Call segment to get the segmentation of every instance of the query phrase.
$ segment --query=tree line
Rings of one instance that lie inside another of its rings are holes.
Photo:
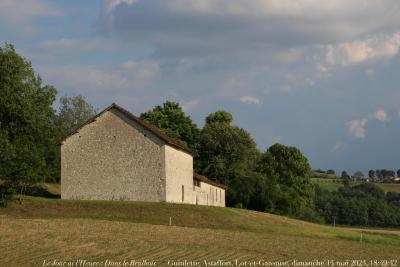
[[[315,206],[317,213],[321,215],[326,223],[336,223],[346,225],[357,225],[379,227],[385,226],[396,227],[400,226],[400,194],[392,192],[385,193],[381,188],[371,183],[363,183],[351,187],[347,186],[338,189],[338,191],[330,192],[321,188],[316,185]]]
[[[315,217],[313,206],[314,189],[309,176],[311,169],[307,159],[297,148],[285,146],[281,144],[274,144],[265,151],[259,151],[255,142],[249,133],[244,129],[233,124],[233,115],[225,111],[220,110],[210,114],[206,117],[204,126],[200,129],[183,110],[178,103],[167,101],[162,106],[158,106],[147,112],[141,114],[141,118],[154,125],[192,150],[194,154],[194,170],[206,176],[213,180],[228,186],[226,197],[227,205],[230,206],[277,213],[302,218],[310,218]]]
[[[53,108],[57,95],[55,87],[48,85],[44,85],[40,76],[35,74],[31,64],[17,53],[12,45],[6,44],[4,48],[0,48],[0,198],[0,204],[5,205],[14,193],[23,194],[37,183],[47,181],[60,182],[60,150],[58,146],[58,141],[87,119],[95,114],[96,110],[86,102],[82,96],[70,97],[60,97],[58,112]]]
[[[370,223],[374,213],[372,204],[367,206],[361,197],[374,197],[373,191],[349,187],[336,193],[324,192],[313,184],[310,179],[311,169],[309,162],[299,149],[281,144],[275,144],[263,151],[259,151],[255,142],[248,131],[234,124],[234,118],[228,111],[220,110],[207,115],[203,128],[199,128],[177,102],[168,101],[140,115],[142,119],[152,124],[194,152],[194,170],[213,180],[228,186],[226,200],[228,206],[274,213],[314,221],[331,222],[333,216],[338,217],[338,222],[346,224],[355,224]],[[0,190],[3,202],[16,191],[21,194],[31,186],[39,182],[47,181],[60,182],[60,150],[57,144],[60,139],[78,127],[97,112],[82,96],[72,97],[61,97],[58,110],[53,109],[58,93],[53,86],[43,85],[39,76],[35,74],[31,64],[15,52],[12,45],[7,44],[4,48],[0,48]],[[384,197],[379,196],[379,203],[386,203],[378,206],[388,211],[381,216],[388,216],[399,207],[398,195],[387,194],[383,193]],[[359,203],[363,213],[367,209],[368,219],[359,221],[340,219],[350,205],[356,211]],[[388,221],[379,220],[379,225],[392,225],[400,222],[396,219]],[[353,204],[339,205],[341,199]],[[332,211],[332,205],[336,210]]]

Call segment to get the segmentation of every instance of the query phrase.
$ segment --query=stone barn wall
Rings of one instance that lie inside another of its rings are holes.
[[[61,194],[63,199],[106,200],[165,201],[166,184],[165,175],[165,144],[151,132],[145,129],[129,119],[126,115],[115,109],[111,109],[98,116],[95,121],[84,126],[76,133],[64,140],[61,149]],[[190,160],[186,159],[189,165]]]

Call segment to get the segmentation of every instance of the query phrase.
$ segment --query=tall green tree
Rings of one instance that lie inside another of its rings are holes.
[[[59,101],[60,105],[57,117],[57,127],[59,131],[60,138],[64,137],[72,132],[80,126],[85,122],[97,114],[97,110],[90,104],[87,101],[81,94],[76,96],[70,97],[65,96],[61,97]]]
[[[97,110],[90,104],[86,100],[81,94],[76,96],[69,97],[67,96],[61,97],[59,101],[59,109],[57,114],[55,123],[57,140],[58,141],[68,135],[96,114]],[[54,182],[60,182],[60,149],[57,148],[54,154],[53,165],[51,169],[52,173],[51,178],[49,181]]]
[[[275,212],[301,217],[312,217],[314,206],[313,200],[314,198],[314,187],[310,178],[311,168],[306,157],[295,147],[290,147],[279,144],[275,144],[262,154],[258,169],[262,173],[271,181],[269,183],[273,193],[273,200]]]
[[[43,85],[40,77],[35,74],[31,64],[19,55],[17,53],[12,45],[6,44],[4,48],[0,48],[0,177],[7,180],[22,190],[29,184],[42,180],[51,175],[51,168],[49,168],[53,163],[56,148],[55,131],[55,114],[52,105],[56,97],[56,89],[48,85]]]
[[[239,127],[231,125],[233,118],[230,113],[223,111],[218,111],[209,115],[206,119],[206,123],[201,131],[199,141],[199,155],[198,159],[199,167],[198,167],[202,174],[206,175],[210,178],[228,186],[227,201],[229,205],[240,205],[246,208],[250,201],[256,178],[254,172],[259,155],[256,144],[248,132]]]
[[[189,148],[196,153],[198,140],[199,136],[199,130],[197,126],[188,115],[186,115],[182,108],[178,103],[170,101],[166,101],[162,106],[157,106],[150,110],[140,115],[140,118],[154,125],[170,137],[175,139],[185,146]]]

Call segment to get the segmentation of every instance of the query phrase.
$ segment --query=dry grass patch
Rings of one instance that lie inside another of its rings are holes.
[[[272,260],[315,260],[334,259],[338,260],[353,259],[398,259],[400,254],[400,231],[333,228],[265,213],[236,209],[167,204],[162,203],[52,200],[34,198],[27,198],[23,205],[15,204],[6,209],[0,209],[0,266],[42,266],[44,260],[73,260],[82,259],[104,261],[108,259],[116,261],[127,260],[156,260],[159,266],[166,266],[167,260],[251,260],[265,259]],[[363,230],[363,243],[358,241]],[[174,225],[168,226],[170,215]]]
[[[0,244],[2,255],[0,266],[41,266],[44,260],[67,260],[86,259],[104,261],[108,259],[116,261],[127,260],[156,260],[160,266],[164,266],[168,260],[232,260],[236,259],[245,260],[253,259],[286,260],[295,259],[299,260],[326,259],[356,259],[395,258],[400,255],[400,249],[398,245],[375,243],[360,243],[351,239],[301,235],[294,236],[285,232],[279,233],[267,232],[263,233],[251,232],[245,232],[217,229],[200,229],[185,227],[168,226],[86,219],[55,219],[51,220],[37,219],[17,219],[2,216],[0,232],[1,237]],[[347,231],[338,231],[343,234],[352,234]]]

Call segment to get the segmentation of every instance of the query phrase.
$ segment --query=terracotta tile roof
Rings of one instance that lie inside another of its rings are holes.
[[[227,186],[223,185],[211,180],[206,177],[199,174],[195,172],[193,172],[193,178],[209,184],[213,185],[217,187],[219,187],[225,190],[228,188]]]
[[[69,134],[69,135],[65,137],[59,142],[60,144],[64,141],[69,137],[77,133],[80,129],[94,121],[97,118],[104,113],[112,109],[116,109],[125,115],[130,119],[152,133],[157,137],[162,140],[167,144],[177,149],[187,153],[193,156],[193,152],[189,149],[185,147],[180,144],[174,139],[168,136],[156,127],[134,115],[125,109],[118,105],[113,102],[111,105],[90,119],[83,124],[73,132]]]

